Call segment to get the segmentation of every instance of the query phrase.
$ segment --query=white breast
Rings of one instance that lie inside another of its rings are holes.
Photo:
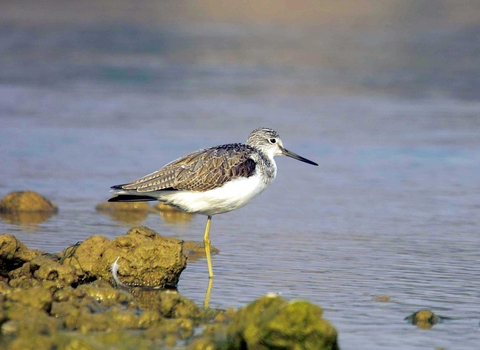
[[[208,215],[213,215],[228,212],[237,209],[246,205],[254,198],[262,192],[270,185],[271,181],[266,181],[258,173],[248,178],[238,178],[228,182],[221,187],[211,190],[203,192],[185,191],[178,191],[165,193],[159,198],[169,204],[172,204],[187,212]]]

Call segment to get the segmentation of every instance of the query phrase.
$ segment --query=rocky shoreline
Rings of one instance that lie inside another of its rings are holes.
[[[29,249],[12,234],[0,234],[0,316],[1,334],[0,347],[8,349],[149,349],[171,348],[180,349],[338,349],[336,329],[322,317],[322,308],[305,301],[287,301],[276,295],[266,295],[239,310],[220,310],[197,305],[177,292],[176,288],[181,272],[186,268],[188,259],[200,256],[203,250],[197,243],[164,237],[145,227],[134,227],[125,234],[112,240],[101,236],[91,236],[86,240],[55,254]],[[16,215],[30,211],[35,213],[58,211],[56,206],[36,193],[27,191],[8,194],[0,203],[0,212]],[[112,275],[112,265],[117,262],[114,271],[121,286],[117,285]]]

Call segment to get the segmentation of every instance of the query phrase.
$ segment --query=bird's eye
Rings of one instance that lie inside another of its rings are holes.
[[[270,143],[275,144],[276,143],[276,139],[275,138],[271,138],[269,141]]]

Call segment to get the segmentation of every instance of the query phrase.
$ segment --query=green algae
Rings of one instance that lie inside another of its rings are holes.
[[[295,301],[289,302],[275,295],[267,295],[250,304],[238,312],[229,326],[227,332],[229,349],[238,349],[244,347],[258,349],[327,349],[331,350],[338,349],[336,330],[330,323],[322,318],[322,308],[305,301]]]
[[[407,321],[421,329],[431,329],[435,325],[443,321],[446,317],[439,316],[430,310],[420,310],[408,316],[404,319]]]

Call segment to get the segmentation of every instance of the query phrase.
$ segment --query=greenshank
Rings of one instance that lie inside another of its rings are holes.
[[[245,144],[237,143],[223,145],[199,150],[182,157],[169,163],[157,171],[126,184],[111,186],[114,197],[110,198],[108,202],[135,201],[152,201],[157,200],[176,207],[185,212],[202,214],[208,216],[204,235],[204,244],[208,267],[209,277],[213,278],[213,272],[211,260],[209,235],[212,216],[218,214],[229,212],[244,206],[266,189],[276,177],[277,169],[273,156],[287,156],[312,165],[318,166],[318,164],[285,149],[278,133],[270,128],[260,128],[251,132]]]

